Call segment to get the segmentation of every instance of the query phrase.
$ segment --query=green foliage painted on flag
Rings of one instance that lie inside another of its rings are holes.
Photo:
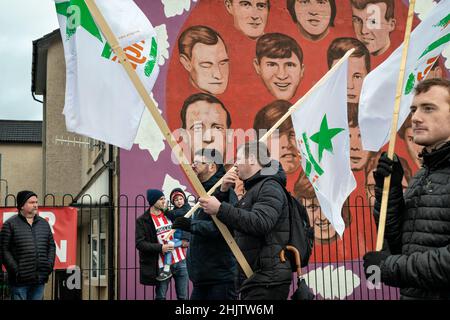
[[[438,24],[434,25],[434,27],[439,27],[446,28],[447,26],[450,22],[450,12],[448,15],[441,20]]]
[[[414,88],[415,84],[415,77],[414,73],[411,73],[408,78],[405,88],[405,90],[404,94],[407,95],[411,93]]]
[[[445,44],[449,42],[450,40],[450,34],[448,34],[444,36],[435,41],[428,46],[420,56],[419,59],[421,58],[428,53]]]
[[[154,37],[152,39],[152,43],[149,56],[149,59],[145,65],[145,67],[144,72],[147,77],[149,77],[153,71],[154,68],[156,63],[157,63],[156,58],[157,60],[157,43]]]

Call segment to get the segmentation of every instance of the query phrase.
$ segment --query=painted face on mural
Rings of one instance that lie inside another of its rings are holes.
[[[304,74],[304,66],[293,52],[289,58],[276,58],[262,57],[259,63],[256,58],[254,61],[254,66],[258,75],[260,76],[269,92],[277,99],[289,100],[294,96]]]
[[[328,29],[330,24],[331,14],[331,6],[328,0],[297,0],[294,7],[299,29],[302,34],[307,38],[313,40],[320,40],[328,34]]]
[[[359,103],[359,99],[364,78],[367,76],[367,70],[364,56],[360,57],[353,57],[351,56],[348,60],[348,67],[347,90],[347,101],[350,103]],[[334,59],[333,66],[339,61]]]
[[[264,30],[267,23],[269,12],[269,0],[225,0],[225,6],[227,11],[233,16],[234,22],[234,27],[251,39],[255,39],[264,34]]]
[[[314,229],[314,235],[315,239],[320,241],[333,239],[336,235],[336,231],[329,221],[322,212],[317,198],[305,199],[305,205],[308,215],[310,221]]]
[[[423,147],[419,145],[414,142],[414,135],[412,127],[410,127],[405,129],[405,142],[407,147],[408,153],[416,165],[420,168],[422,159],[418,156],[421,151],[422,151]]]
[[[216,149],[223,155],[225,155],[227,121],[227,114],[220,104],[216,103],[210,103],[206,101],[197,101],[188,106],[186,113],[186,128],[189,134],[192,153],[192,155],[198,150],[203,148]]]
[[[293,128],[286,132],[280,132],[276,130],[267,141],[267,145],[270,151],[272,158],[275,158],[274,155],[278,155],[277,160],[279,160],[286,174],[292,173],[298,170],[301,164],[300,152],[299,151],[296,144],[296,138],[294,129]],[[273,148],[278,148],[278,150],[273,150]]]
[[[426,79],[442,78],[446,78],[444,76],[443,69],[438,65],[433,67],[429,72],[426,77]]]
[[[370,152],[362,149],[362,145],[360,131],[359,127],[349,127],[350,135],[350,158],[351,170],[355,171],[359,171],[364,169],[369,159]]]
[[[226,90],[229,76],[229,59],[226,48],[222,40],[220,38],[216,45],[208,45],[201,43],[196,43],[192,49],[192,53],[190,59],[183,55],[180,57],[180,61],[184,67],[190,74],[190,80],[192,85],[202,91],[215,95],[221,94]]]
[[[368,5],[363,9],[358,9],[352,6],[352,20],[354,29],[357,39],[364,43],[371,54],[375,56],[381,55],[383,53],[389,48],[391,43],[390,38],[390,33],[395,30],[396,21],[393,17],[386,21],[385,15],[387,10],[387,4],[381,2],[379,3],[373,3]]]

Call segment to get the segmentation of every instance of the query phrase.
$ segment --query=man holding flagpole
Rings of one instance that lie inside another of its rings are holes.
[[[385,153],[381,155],[374,177],[376,182],[375,192],[376,198],[374,209],[375,220],[378,224],[384,178],[391,175],[385,235],[390,251],[368,252],[364,257],[364,269],[368,280],[380,281],[390,286],[400,287],[401,299],[450,299],[450,133],[450,81],[442,79],[430,79],[419,83],[415,88],[415,95],[410,108],[414,142],[424,147],[421,153],[424,165],[416,174],[403,195],[401,182],[403,177],[403,168],[395,155],[393,161],[387,157]]]
[[[242,180],[247,191],[235,208],[220,202],[214,197],[201,197],[198,202],[207,214],[215,215],[228,226],[237,231],[238,243],[255,271],[254,276],[241,283],[241,299],[287,299],[291,277],[290,266],[281,264],[278,258],[278,254],[288,241],[289,226],[287,200],[283,193],[281,184],[285,185],[285,174],[278,162],[268,161],[270,156],[264,144],[254,142],[245,144],[238,149],[236,165],[238,176]],[[341,238],[345,228],[341,213],[344,202],[357,185],[350,167],[350,149],[347,113],[347,87],[348,59],[355,50],[351,48],[309,92],[293,105],[280,121],[291,115],[297,139],[302,155],[303,170],[313,187],[323,212]],[[229,187],[224,178],[223,189]],[[278,173],[274,168],[274,163],[279,165]],[[273,172],[268,173],[268,163]],[[328,99],[333,96],[333,103]]]
[[[248,279],[241,273],[239,279],[240,291],[242,300],[286,300],[288,296],[292,277],[291,264],[281,262],[279,255],[280,251],[288,244],[289,236],[289,209],[287,199],[283,188],[286,184],[286,175],[280,163],[270,158],[270,154],[265,144],[257,141],[245,143],[238,148],[236,159],[236,173],[231,171],[226,174],[220,188],[220,192],[227,192],[233,185],[238,177],[244,182],[244,186],[247,191],[241,200],[235,205],[225,202],[221,202],[215,197],[202,197],[198,200],[205,213],[213,215],[235,231],[236,240],[246,258],[254,271],[254,275]]]

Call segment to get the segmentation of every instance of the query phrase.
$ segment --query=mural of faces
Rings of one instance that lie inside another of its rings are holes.
[[[264,29],[267,23],[269,12],[269,0],[225,0],[225,5],[226,9],[233,17],[234,23],[234,27],[251,39],[255,39],[264,34]]]
[[[198,150],[203,148],[216,149],[223,155],[225,154],[227,121],[227,116],[226,112],[220,104],[214,103],[210,103],[206,101],[196,101],[187,107],[186,116],[186,128],[190,137],[192,155]]]
[[[355,127],[349,126],[350,136],[350,156],[351,170],[355,171],[359,171],[364,169],[369,159],[370,152],[362,149],[362,145],[360,131],[359,127]]]
[[[328,0],[296,0],[294,7],[298,27],[302,35],[311,40],[319,40],[327,35],[331,17],[332,8]]]
[[[359,99],[364,78],[365,78],[367,74],[367,70],[364,56],[358,57],[354,57],[350,56],[348,60],[348,65],[349,71],[348,69],[347,88],[347,101],[351,103],[359,103]],[[339,60],[335,60],[332,65],[335,65]]]
[[[314,236],[317,241],[331,240],[335,238],[337,233],[334,228],[322,212],[317,198],[311,198],[309,199],[305,199],[305,207],[307,211],[310,222],[314,229]]]
[[[356,8],[352,5],[352,20],[354,29],[357,39],[364,43],[372,55],[377,56],[382,54],[389,48],[391,43],[390,38],[390,33],[395,29],[396,21],[393,17],[387,20],[385,16],[388,8],[387,4],[383,1],[378,3],[372,3],[361,9]]]
[[[421,166],[421,158],[417,155],[422,151],[423,147],[415,143],[414,140],[413,132],[412,127],[409,127],[405,129],[405,142],[407,146],[408,153],[413,161],[420,168]]]
[[[201,43],[197,43],[193,46],[190,60],[186,55],[180,55],[180,61],[186,70],[189,72],[192,85],[200,90],[214,95],[221,94],[226,90],[229,76],[229,60],[226,48],[224,42],[219,38],[218,44],[210,45]]]
[[[351,168],[358,186],[348,200],[353,217],[358,216],[359,221],[371,221],[370,211],[366,208],[362,210],[354,209],[357,197],[373,194],[372,176],[366,180],[366,171],[373,153],[363,150],[358,122],[358,107],[363,81],[369,71],[378,67],[394,47],[401,43],[403,35],[386,3],[390,0],[298,0],[215,0],[211,1],[198,1],[181,15],[168,19],[168,24],[174,24],[169,38],[173,55],[168,61],[164,91],[160,96],[165,98],[165,113],[169,126],[173,130],[183,127],[181,142],[200,141],[197,146],[180,146],[191,159],[194,151],[203,148],[214,148],[222,153],[228,164],[236,162],[235,154],[239,139],[235,131],[227,138],[225,130],[231,127],[241,132],[253,131],[247,134],[246,139],[251,140],[262,135],[261,130],[269,130],[294,102],[308,91],[350,48],[356,50],[349,58],[347,93]],[[315,198],[314,190],[302,168],[301,158],[293,127],[285,124],[266,141],[272,157],[279,161],[285,171],[287,179],[286,189],[300,199]],[[351,253],[339,251],[344,244],[338,240],[335,230],[321,212],[318,201],[309,199],[308,210],[315,232],[317,246],[332,246],[334,253],[329,257],[317,257],[317,261],[340,259],[350,257],[357,260],[372,246],[372,240],[367,237],[374,226],[372,221],[363,227],[348,228],[353,240],[362,239],[357,245],[361,250]],[[184,108],[187,97],[200,93],[215,97],[225,103],[228,113],[221,103],[195,102]],[[408,6],[406,0],[394,0],[396,15],[403,26]],[[405,137],[395,150],[411,164],[406,148]],[[285,101],[289,106],[277,112],[265,107],[277,101]],[[249,171],[244,162],[238,162],[240,179],[248,178]],[[241,179],[234,188],[239,198],[245,193]],[[194,32],[191,36],[183,34],[191,28]],[[178,55],[174,39],[178,40]],[[260,113],[261,122],[256,121]],[[234,120],[231,126],[229,117]]]
[[[262,57],[260,61],[254,60],[254,66],[257,73],[261,78],[269,92],[277,99],[288,100],[294,96],[302,78],[304,73],[304,66],[293,52],[289,58],[276,58]]]

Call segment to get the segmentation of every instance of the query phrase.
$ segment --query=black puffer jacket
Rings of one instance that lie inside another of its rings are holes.
[[[289,262],[284,263],[280,262],[279,253],[289,240],[289,210],[286,195],[279,182],[286,186],[286,176],[281,166],[277,161],[271,164],[279,170],[269,178],[260,171],[244,182],[246,193],[236,206],[226,203],[222,203],[217,217],[235,231],[236,241],[254,272],[253,276],[246,280],[241,271],[241,291],[254,286],[267,285],[277,285],[291,283],[292,275]]]
[[[392,186],[389,198],[385,237],[388,242],[392,255],[388,257],[382,266],[382,281],[389,285],[399,287],[402,299],[450,299],[450,142],[443,147],[430,153],[423,152],[423,166],[413,178],[403,197],[400,185]],[[382,189],[378,186],[376,189],[375,218],[378,219]]]
[[[49,276],[53,269],[55,258],[55,248],[56,248],[50,226],[46,220],[36,215],[31,227],[22,213],[10,218],[4,223],[1,234],[1,243],[0,247],[2,252],[3,262],[7,270],[10,284],[15,285],[26,285],[43,284],[47,282]]]
[[[198,209],[193,215],[191,223],[191,238],[189,247],[187,251],[187,264],[189,277],[194,285],[210,285],[228,283],[234,282],[237,274],[237,268],[234,256],[222,235],[212,220],[210,215],[206,214],[202,209]],[[221,166],[214,176],[202,184],[207,192],[225,173],[225,169]],[[237,203],[237,197],[232,189],[226,194],[220,192],[219,187],[214,194],[220,200],[228,201],[231,203]]]
[[[143,285],[156,285],[157,283],[156,278],[159,272],[158,261],[159,254],[162,253],[162,246],[158,241],[155,227],[148,208],[136,221],[136,229],[135,240],[136,248],[139,252],[140,272],[140,283]]]

